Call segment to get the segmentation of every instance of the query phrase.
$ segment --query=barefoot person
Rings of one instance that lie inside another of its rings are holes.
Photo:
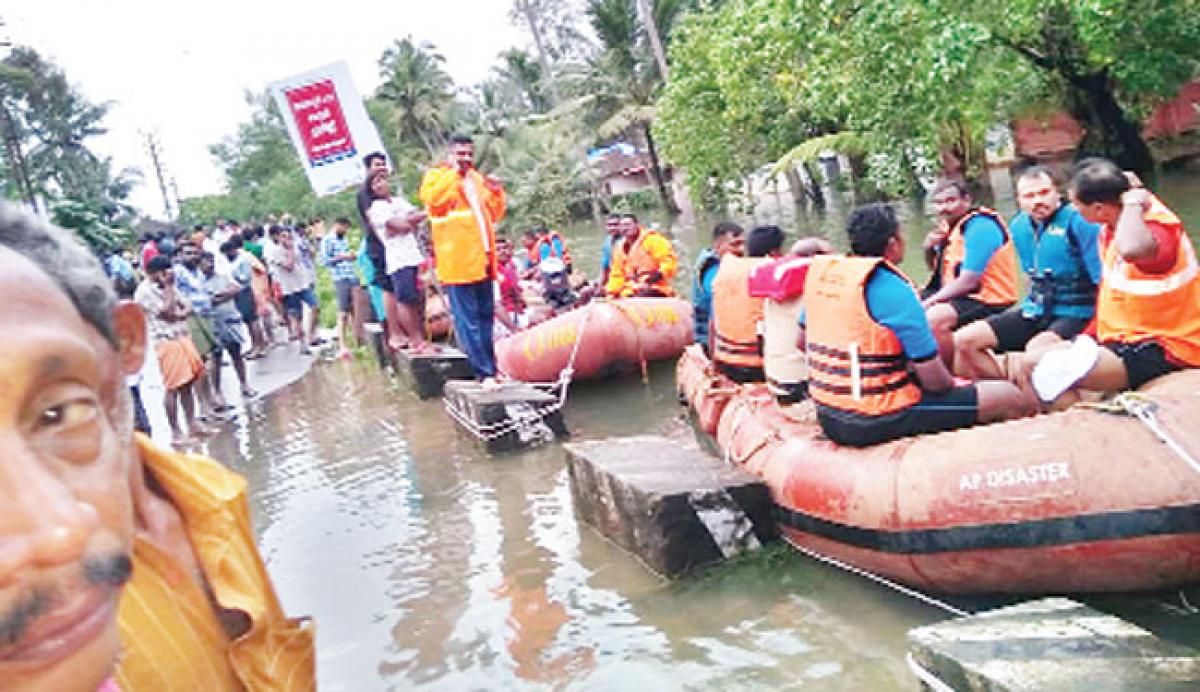
[[[145,351],[146,318],[136,302],[117,304],[97,260],[71,236],[13,208],[0,206],[0,330],[0,413],[0,633],[0,686],[3,690],[72,692],[212,690],[311,690],[315,688],[313,630],[307,622],[286,618],[253,541],[243,479],[212,460],[159,449],[135,432],[125,376],[140,369]],[[161,262],[153,269],[160,292],[168,292],[170,267]],[[155,304],[159,307],[181,301],[176,295]]]
[[[322,238],[320,247],[322,263],[327,267],[333,281],[337,306],[337,335],[339,347],[339,357],[345,359],[351,356],[347,346],[353,305],[353,292],[360,282],[355,267],[356,254],[349,246],[347,236],[350,226],[350,220],[344,217],[340,217],[335,220],[333,231]]]
[[[186,444],[191,436],[204,435],[210,432],[197,422],[193,385],[205,372],[203,363],[191,339],[186,320],[192,311],[191,306],[176,289],[171,260],[161,255],[151,259],[146,266],[146,277],[135,292],[135,300],[145,313],[164,387],[164,407],[175,443]],[[178,414],[179,407],[183,409],[188,431],[186,435],[180,425]]]
[[[389,344],[394,349],[410,348],[415,352],[423,352],[428,349],[423,321],[424,296],[419,283],[418,276],[424,256],[417,238],[417,232],[426,215],[399,195],[393,196],[387,173],[376,173],[371,180],[372,203],[368,210],[373,232],[383,242],[385,253],[385,264],[395,301],[396,314],[388,319],[396,328],[390,331],[395,340]]]
[[[493,342],[494,312],[494,281],[496,277],[495,226],[504,216],[506,207],[505,193],[498,179],[481,174],[474,166],[474,142],[465,134],[451,137],[448,160],[425,174],[418,194],[430,218],[437,279],[448,295],[459,345],[466,351],[476,378],[493,387],[497,373]]]
[[[241,330],[244,323],[234,301],[242,291],[242,287],[227,274],[217,272],[213,255],[205,251],[201,256],[200,265],[213,306],[211,315],[216,343],[212,356],[213,368],[212,382],[218,391],[221,387],[222,355],[229,354],[244,400],[253,397],[258,394],[249,386],[242,351],[245,345]]]
[[[1096,340],[1081,335],[1071,343],[1027,354],[1027,360],[1037,361],[1032,382],[1041,400],[1059,408],[1078,400],[1077,390],[1112,392],[1137,388],[1158,377],[1181,369],[1200,367],[1200,269],[1194,247],[1177,215],[1145,188],[1136,185],[1111,161],[1092,158],[1079,163],[1069,186],[1069,198],[1085,219],[1100,226],[1099,245],[1103,272],[1096,307]]]

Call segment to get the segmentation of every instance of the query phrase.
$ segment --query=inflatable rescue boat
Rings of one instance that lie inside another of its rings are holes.
[[[562,370],[573,362],[575,380],[603,377],[638,365],[643,362],[676,358],[692,340],[692,311],[689,302],[675,298],[631,298],[609,301],[595,301],[501,340],[495,344],[497,363],[501,371],[516,379],[527,382],[556,382]]]
[[[781,409],[763,385],[734,386],[713,374],[703,353],[693,346],[680,360],[677,369],[680,394],[693,406],[705,431],[715,424],[715,440],[728,459],[765,480],[772,492],[782,533],[795,546],[925,590],[946,593],[1027,593],[1155,590],[1200,580],[1200,441],[1200,370],[1182,371],[1153,381],[1128,401],[1154,409],[1147,419],[1083,407],[1026,419],[892,441],[862,449],[839,446],[822,436],[811,401]],[[1160,432],[1179,446],[1164,444]]]

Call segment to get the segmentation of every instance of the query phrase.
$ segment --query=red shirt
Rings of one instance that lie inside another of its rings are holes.
[[[144,271],[148,264],[152,259],[160,254],[157,245],[155,241],[148,241],[143,247],[141,255],[141,266]]]
[[[524,309],[524,304],[520,289],[518,277],[512,263],[508,262],[500,266],[499,275],[497,279],[499,286],[502,306],[508,313],[518,313]]]

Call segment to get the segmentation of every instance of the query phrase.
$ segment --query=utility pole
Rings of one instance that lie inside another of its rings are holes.
[[[661,38],[653,12],[650,0],[638,0],[638,4],[642,17],[660,73],[663,83],[668,79],[668,67]]]
[[[164,206],[165,220],[169,221],[173,218],[172,209],[168,193],[164,169],[161,160],[161,145],[156,134],[144,131],[143,130],[142,135],[155,170],[161,193]]]
[[[561,96],[558,91],[557,83],[552,71],[549,59],[544,43],[536,13],[531,0],[516,0],[520,10],[524,14],[532,34],[544,77],[551,93],[553,106],[557,107],[561,102]]]

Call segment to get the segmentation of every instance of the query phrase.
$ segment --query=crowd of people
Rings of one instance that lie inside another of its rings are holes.
[[[1200,272],[1193,247],[1178,217],[1134,177],[1105,159],[1086,159],[1075,166],[1064,199],[1050,170],[1037,164],[1021,167],[1015,176],[1019,213],[1007,223],[997,212],[976,204],[961,180],[941,179],[931,191],[938,222],[922,244],[932,279],[920,290],[900,267],[907,247],[894,207],[880,202],[855,208],[846,225],[850,252],[838,255],[824,239],[803,239],[781,258],[782,232],[770,225],[748,231],[728,221],[715,226],[712,245],[698,259],[693,290],[697,342],[704,344],[718,371],[735,382],[765,381],[782,406],[791,406],[811,398],[824,435],[843,445],[866,446],[910,435],[938,432],[1065,408],[1083,397],[1137,388],[1164,374],[1200,366]],[[1030,289],[1021,299],[1021,273]]]

